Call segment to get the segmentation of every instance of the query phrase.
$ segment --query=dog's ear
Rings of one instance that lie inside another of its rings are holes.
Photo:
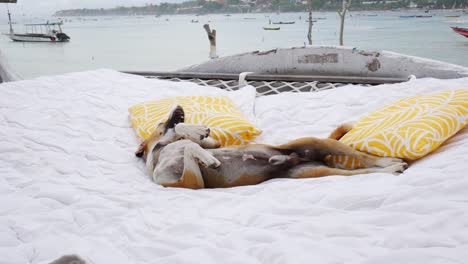
[[[141,143],[138,148],[136,152],[135,153],[136,156],[140,158],[143,157],[145,150],[146,152],[147,141],[145,141]]]
[[[185,117],[185,113],[183,109],[180,105],[177,105],[171,112],[169,117],[166,123],[164,124],[166,125],[165,130],[171,129],[175,127],[178,123],[184,123]]]

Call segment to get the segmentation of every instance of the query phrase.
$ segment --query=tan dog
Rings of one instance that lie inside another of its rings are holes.
[[[179,106],[172,111],[167,122],[159,125],[147,141],[142,143],[137,151],[136,156],[144,158],[146,162],[147,171],[156,183],[166,187],[178,187],[195,189],[231,187],[257,184],[273,178],[309,178],[333,175],[342,175],[346,176],[378,172],[391,173],[403,172],[408,166],[401,159],[377,157],[356,150],[336,140],[352,129],[349,125],[342,126],[334,131],[331,135],[332,138],[320,139],[311,137],[294,140],[282,145],[275,146],[256,144],[232,147],[220,148],[218,143],[213,139],[209,137],[210,130],[204,126],[184,124],[184,110]],[[346,170],[327,167],[323,162],[331,155],[344,155],[358,159],[366,165],[368,169]]]

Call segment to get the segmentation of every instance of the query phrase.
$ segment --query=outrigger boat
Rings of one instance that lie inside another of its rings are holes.
[[[8,16],[9,20],[10,30],[9,34],[7,34],[13,41],[28,42],[67,42],[71,39],[67,34],[63,33],[61,26],[63,23],[62,21],[53,23],[49,23],[29,24],[25,24],[27,32],[22,34],[15,33],[12,26],[11,19],[11,15],[8,10]]]
[[[263,27],[264,30],[280,30],[280,27]]]
[[[463,36],[468,38],[468,30],[467,28],[451,27],[453,31]]]
[[[274,22],[271,24],[278,24],[282,25],[287,24],[295,24],[295,21],[289,21],[285,22],[282,21],[278,22]]]
[[[247,84],[256,88],[258,96],[278,94],[284,92],[312,92],[321,91],[352,84],[365,86],[405,82],[411,79],[420,78],[452,79],[468,77],[468,68],[453,64],[386,51],[367,51],[349,47],[323,46],[306,46],[262,51],[257,51],[217,58],[171,72],[151,71],[126,71],[126,73],[141,75],[150,78],[169,80],[176,82],[184,81],[196,83],[205,86],[214,86],[219,88],[234,91]]]
[[[402,18],[430,18],[433,16],[431,15],[402,15],[398,17]]]

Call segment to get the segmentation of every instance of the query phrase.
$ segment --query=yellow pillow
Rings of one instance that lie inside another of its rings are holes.
[[[130,118],[138,136],[146,140],[151,134],[159,123],[167,120],[171,110],[178,104],[184,108],[186,123],[204,125],[210,128],[212,137],[220,142],[221,146],[238,145],[247,144],[261,134],[261,130],[257,128],[248,121],[228,97],[208,96],[181,96],[146,102],[135,105],[129,108]]]
[[[379,156],[401,158],[407,160],[415,160],[423,157],[436,149],[444,142],[464,127],[468,121],[468,89],[455,89],[429,95],[408,97],[397,101],[378,110],[360,119],[354,128],[339,140],[359,150]],[[342,168],[359,168],[365,166],[354,159],[340,156],[330,158],[329,164]]]

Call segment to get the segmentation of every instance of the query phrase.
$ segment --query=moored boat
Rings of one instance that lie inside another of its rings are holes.
[[[347,47],[325,46],[308,46],[301,47],[251,52],[218,58],[171,72],[148,71],[142,72],[126,72],[152,78],[170,80],[175,82],[186,81],[206,86],[213,86],[228,90],[236,90],[247,84],[255,87],[258,96],[276,94],[284,92],[307,92],[328,90],[349,84],[362,85],[364,86],[405,82],[411,79],[425,78],[452,79],[468,77],[468,68],[453,64],[386,51],[366,51]]]
[[[11,40],[15,41],[24,42],[67,42],[71,39],[67,34],[63,33],[60,27],[61,23],[46,23],[42,24],[26,24],[26,27],[33,28],[42,27],[45,29],[45,33],[39,33],[29,32],[21,34],[15,33],[12,29],[8,35]]]
[[[287,24],[295,24],[295,21],[281,21],[277,22],[273,22],[272,24],[278,24],[282,25]]]
[[[280,27],[263,27],[264,30],[280,30]]]
[[[406,79],[412,75],[418,78],[424,78],[428,77],[444,79],[468,77],[468,68],[448,63],[417,57],[386,51],[366,51],[348,47],[326,46],[308,46],[302,47],[258,51],[223,57],[211,60],[179,70],[179,72],[229,74],[237,75],[243,72],[253,72],[257,74],[299,76],[320,76],[330,78],[342,77],[363,79],[374,78],[389,78]]]
[[[463,36],[468,38],[468,29],[466,28],[455,27],[451,27],[453,31]]]
[[[398,17],[402,18],[430,18],[433,16],[431,15],[402,15]]]
[[[63,21],[51,23],[25,24],[26,28],[26,33],[19,34],[14,32],[11,21],[11,15],[8,10],[8,16],[10,28],[10,32],[7,34],[11,40],[21,42],[67,42],[71,39],[68,35],[63,32],[61,27],[63,24]]]

